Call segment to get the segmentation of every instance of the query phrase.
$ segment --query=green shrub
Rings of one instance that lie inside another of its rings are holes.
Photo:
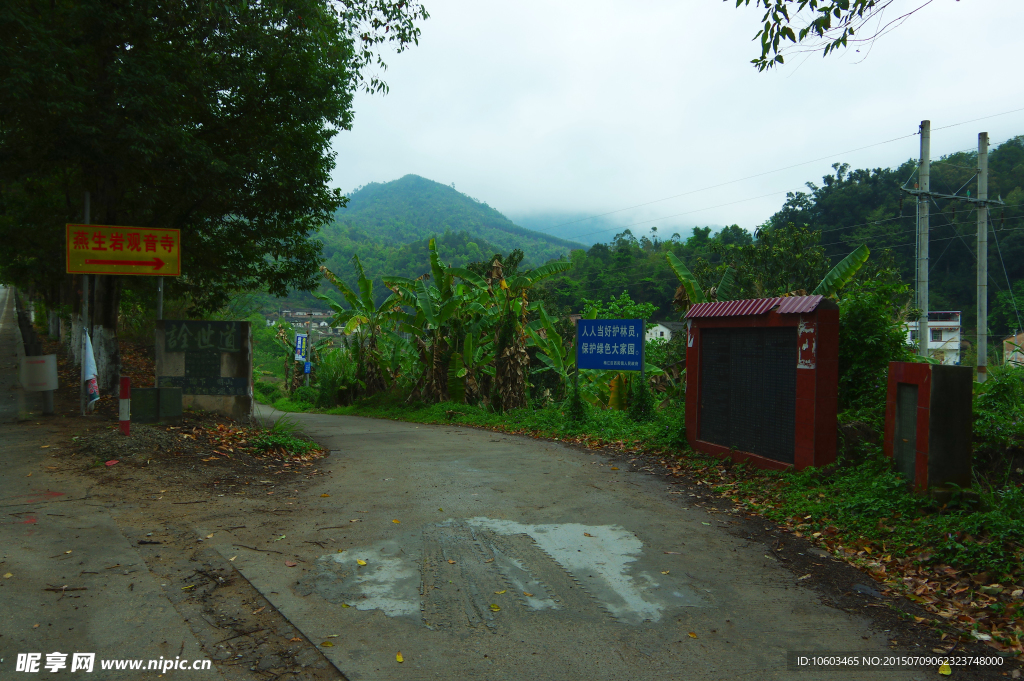
[[[840,409],[870,408],[881,412],[885,405],[889,361],[911,361],[914,355],[907,343],[903,324],[909,309],[910,289],[903,283],[890,255],[883,252],[874,257],[840,293],[839,364],[839,397]]]
[[[582,399],[577,386],[575,384],[568,400],[566,401],[565,414],[569,422],[573,424],[582,424],[587,420],[588,414],[588,404]]]
[[[320,449],[320,446],[313,442],[301,439],[290,434],[269,431],[250,439],[250,447],[258,453],[264,453],[282,449],[289,455],[303,455]]]
[[[260,381],[254,382],[254,391],[258,399],[262,402],[267,404],[271,404],[283,396],[281,389],[276,384]]]
[[[651,391],[647,380],[640,380],[641,376],[637,373],[631,382],[631,392],[628,410],[630,418],[639,423],[644,423],[653,420],[655,413],[655,406],[654,397]]]
[[[311,407],[316,404],[319,396],[318,390],[309,386],[300,386],[291,394],[291,401],[297,403],[305,404]]]

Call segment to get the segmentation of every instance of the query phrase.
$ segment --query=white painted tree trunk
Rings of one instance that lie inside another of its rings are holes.
[[[94,324],[91,338],[97,365],[97,378],[101,393],[111,394],[117,390],[120,371],[120,362],[118,341],[115,329]]]

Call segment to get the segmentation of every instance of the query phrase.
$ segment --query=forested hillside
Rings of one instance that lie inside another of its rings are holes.
[[[434,236],[447,262],[457,266],[486,259],[497,252],[506,253],[518,248],[524,252],[524,265],[533,266],[565,256],[573,249],[581,249],[583,245],[519,227],[495,209],[440,183],[411,174],[389,183],[371,183],[352,193],[347,206],[337,211],[334,222],[322,229],[318,237],[323,243],[324,265],[355,286],[351,257],[358,255],[369,277],[377,283],[376,295],[380,301],[390,293],[379,283],[383,274],[415,278],[429,271],[426,244]],[[309,294],[294,291],[288,298],[290,305],[321,305]],[[272,308],[280,304],[280,300],[264,296],[263,303]]]
[[[707,287],[715,284],[727,264],[740,264],[746,271],[766,262],[758,255],[770,253],[778,271],[759,273],[765,283],[787,268],[785,258],[801,258],[807,281],[866,242],[877,261],[887,249],[906,282],[912,286],[915,279],[915,201],[899,188],[915,186],[917,162],[911,159],[897,168],[853,169],[839,163],[819,184],[807,183],[808,191],[791,194],[783,206],[759,228],[777,231],[791,223],[810,232],[780,235],[781,241],[753,240],[750,233],[734,225],[714,233],[709,228],[697,229],[688,239],[635,238],[627,229],[610,242],[571,254],[575,266],[561,277],[543,283],[544,294],[554,304],[580,310],[584,298],[599,299],[627,290],[635,301],[655,303],[662,318],[672,317],[671,299],[678,282],[665,260],[664,252],[675,252]],[[991,150],[989,156],[989,197],[1001,197],[1007,205],[990,209],[989,254],[989,331],[998,337],[1023,327],[1016,316],[1024,301],[1024,136],[1020,135]],[[963,311],[965,329],[976,328],[975,248],[977,213],[966,203],[939,199],[931,208],[930,268],[930,309]],[[976,196],[977,152],[952,154],[932,163],[931,186],[934,192]],[[761,292],[749,280],[744,295],[772,294],[786,287],[801,288],[799,280],[776,281]],[[1007,281],[1014,283],[1012,299]]]

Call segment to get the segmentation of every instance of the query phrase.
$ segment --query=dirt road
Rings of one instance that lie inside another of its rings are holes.
[[[15,654],[87,651],[106,657],[212,659],[209,673],[176,672],[192,678],[277,679],[288,681],[463,679],[513,680],[838,679],[837,672],[792,671],[786,663],[792,653],[931,654],[939,635],[899,619],[890,606],[913,611],[910,603],[882,598],[863,574],[799,540],[781,537],[768,522],[712,502],[701,487],[667,479],[651,462],[489,431],[314,414],[293,415],[305,432],[330,448],[332,455],[314,464],[248,461],[195,451],[187,457],[166,448],[105,465],[104,451],[76,446],[73,436],[99,444],[114,425],[110,417],[77,417],[77,399],[67,395],[56,417],[11,423],[15,400],[6,399],[7,422],[0,426],[0,503],[7,518],[0,527],[0,676],[7,679]],[[14,388],[11,326],[0,322],[0,387]],[[934,668],[902,671],[843,670],[843,679],[921,679],[935,675]],[[1000,670],[955,670],[956,678],[997,678]]]

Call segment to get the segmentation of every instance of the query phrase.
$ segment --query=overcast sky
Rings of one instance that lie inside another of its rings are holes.
[[[616,0],[560,1],[424,0],[431,19],[423,23],[420,45],[388,58],[388,96],[357,95],[354,128],[337,136],[335,184],[346,192],[369,182],[386,182],[414,172],[486,202],[518,222],[532,215],[596,215],[691,192],[687,195],[610,215],[619,226],[643,222],[634,228],[737,224],[749,230],[770,216],[791,192],[821,178],[837,160],[859,167],[893,166],[918,154],[918,136],[857,151],[851,150],[916,132],[920,119],[931,119],[933,129],[1024,107],[1024,89],[1019,86],[1024,3],[1019,0],[936,0],[867,50],[827,57],[795,55],[779,70],[760,74],[748,63],[757,53],[755,35],[762,10],[717,0]],[[988,131],[993,145],[1024,132],[1024,111],[933,132],[932,157],[977,146],[977,132]],[[588,241],[610,238],[615,230],[593,234],[608,225],[580,221],[568,232]],[[828,158],[713,189],[703,188],[823,157]],[[919,0],[895,0],[896,11],[917,7]]]

